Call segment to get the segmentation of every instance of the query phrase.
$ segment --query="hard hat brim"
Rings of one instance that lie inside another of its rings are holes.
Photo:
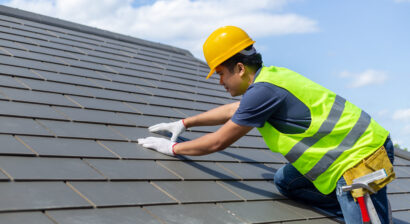
[[[215,69],[211,69],[209,73],[206,78],[207,79],[208,79],[215,73]]]

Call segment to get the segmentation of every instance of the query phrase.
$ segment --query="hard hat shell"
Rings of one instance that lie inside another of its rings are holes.
[[[208,37],[203,46],[203,50],[206,61],[211,70],[206,78],[207,79],[215,72],[215,68],[228,59],[236,54],[242,50],[255,43],[248,35],[245,31],[238,27],[234,26],[225,26],[217,29]]]

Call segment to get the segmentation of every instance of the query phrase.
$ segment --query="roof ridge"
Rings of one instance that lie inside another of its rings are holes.
[[[141,45],[148,47],[166,51],[186,56],[190,56],[196,59],[190,51],[180,48],[169,45],[164,44],[150,41],[139,38],[121,34],[105,30],[76,23],[60,19],[31,12],[23,10],[2,5],[0,5],[0,15],[9,16],[30,21],[44,24],[58,27],[75,31],[99,36],[111,39],[118,41]]]

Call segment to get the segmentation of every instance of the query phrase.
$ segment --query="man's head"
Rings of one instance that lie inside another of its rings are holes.
[[[262,58],[260,54],[256,52],[255,48],[253,46],[254,41],[249,37],[247,33],[238,27],[230,26],[225,26],[214,31],[205,42],[203,48],[205,58],[211,70],[207,77],[208,78],[216,71],[220,76],[220,84],[225,86],[224,87],[229,91],[232,96],[242,95],[253,81],[253,76],[258,69],[262,66]]]
[[[244,94],[249,86],[253,81],[254,76],[256,72],[262,65],[262,59],[260,54],[256,52],[252,45],[243,51],[233,56],[216,67],[216,73],[220,75],[220,84],[224,86],[227,91],[233,96],[238,96]],[[248,55],[242,53],[253,53]]]

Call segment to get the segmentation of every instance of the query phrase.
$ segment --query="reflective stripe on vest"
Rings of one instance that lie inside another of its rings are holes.
[[[334,189],[338,180],[343,174],[347,170],[371,154],[383,144],[389,133],[378,124],[364,111],[334,93],[289,69],[273,67],[263,67],[254,82],[267,82],[285,89],[291,93],[309,108],[312,120],[310,126],[304,133],[294,134],[285,134],[280,132],[266,121],[264,127],[258,129],[262,135],[266,143],[272,151],[282,153],[295,168],[312,182],[319,191],[325,194],[331,193]]]

